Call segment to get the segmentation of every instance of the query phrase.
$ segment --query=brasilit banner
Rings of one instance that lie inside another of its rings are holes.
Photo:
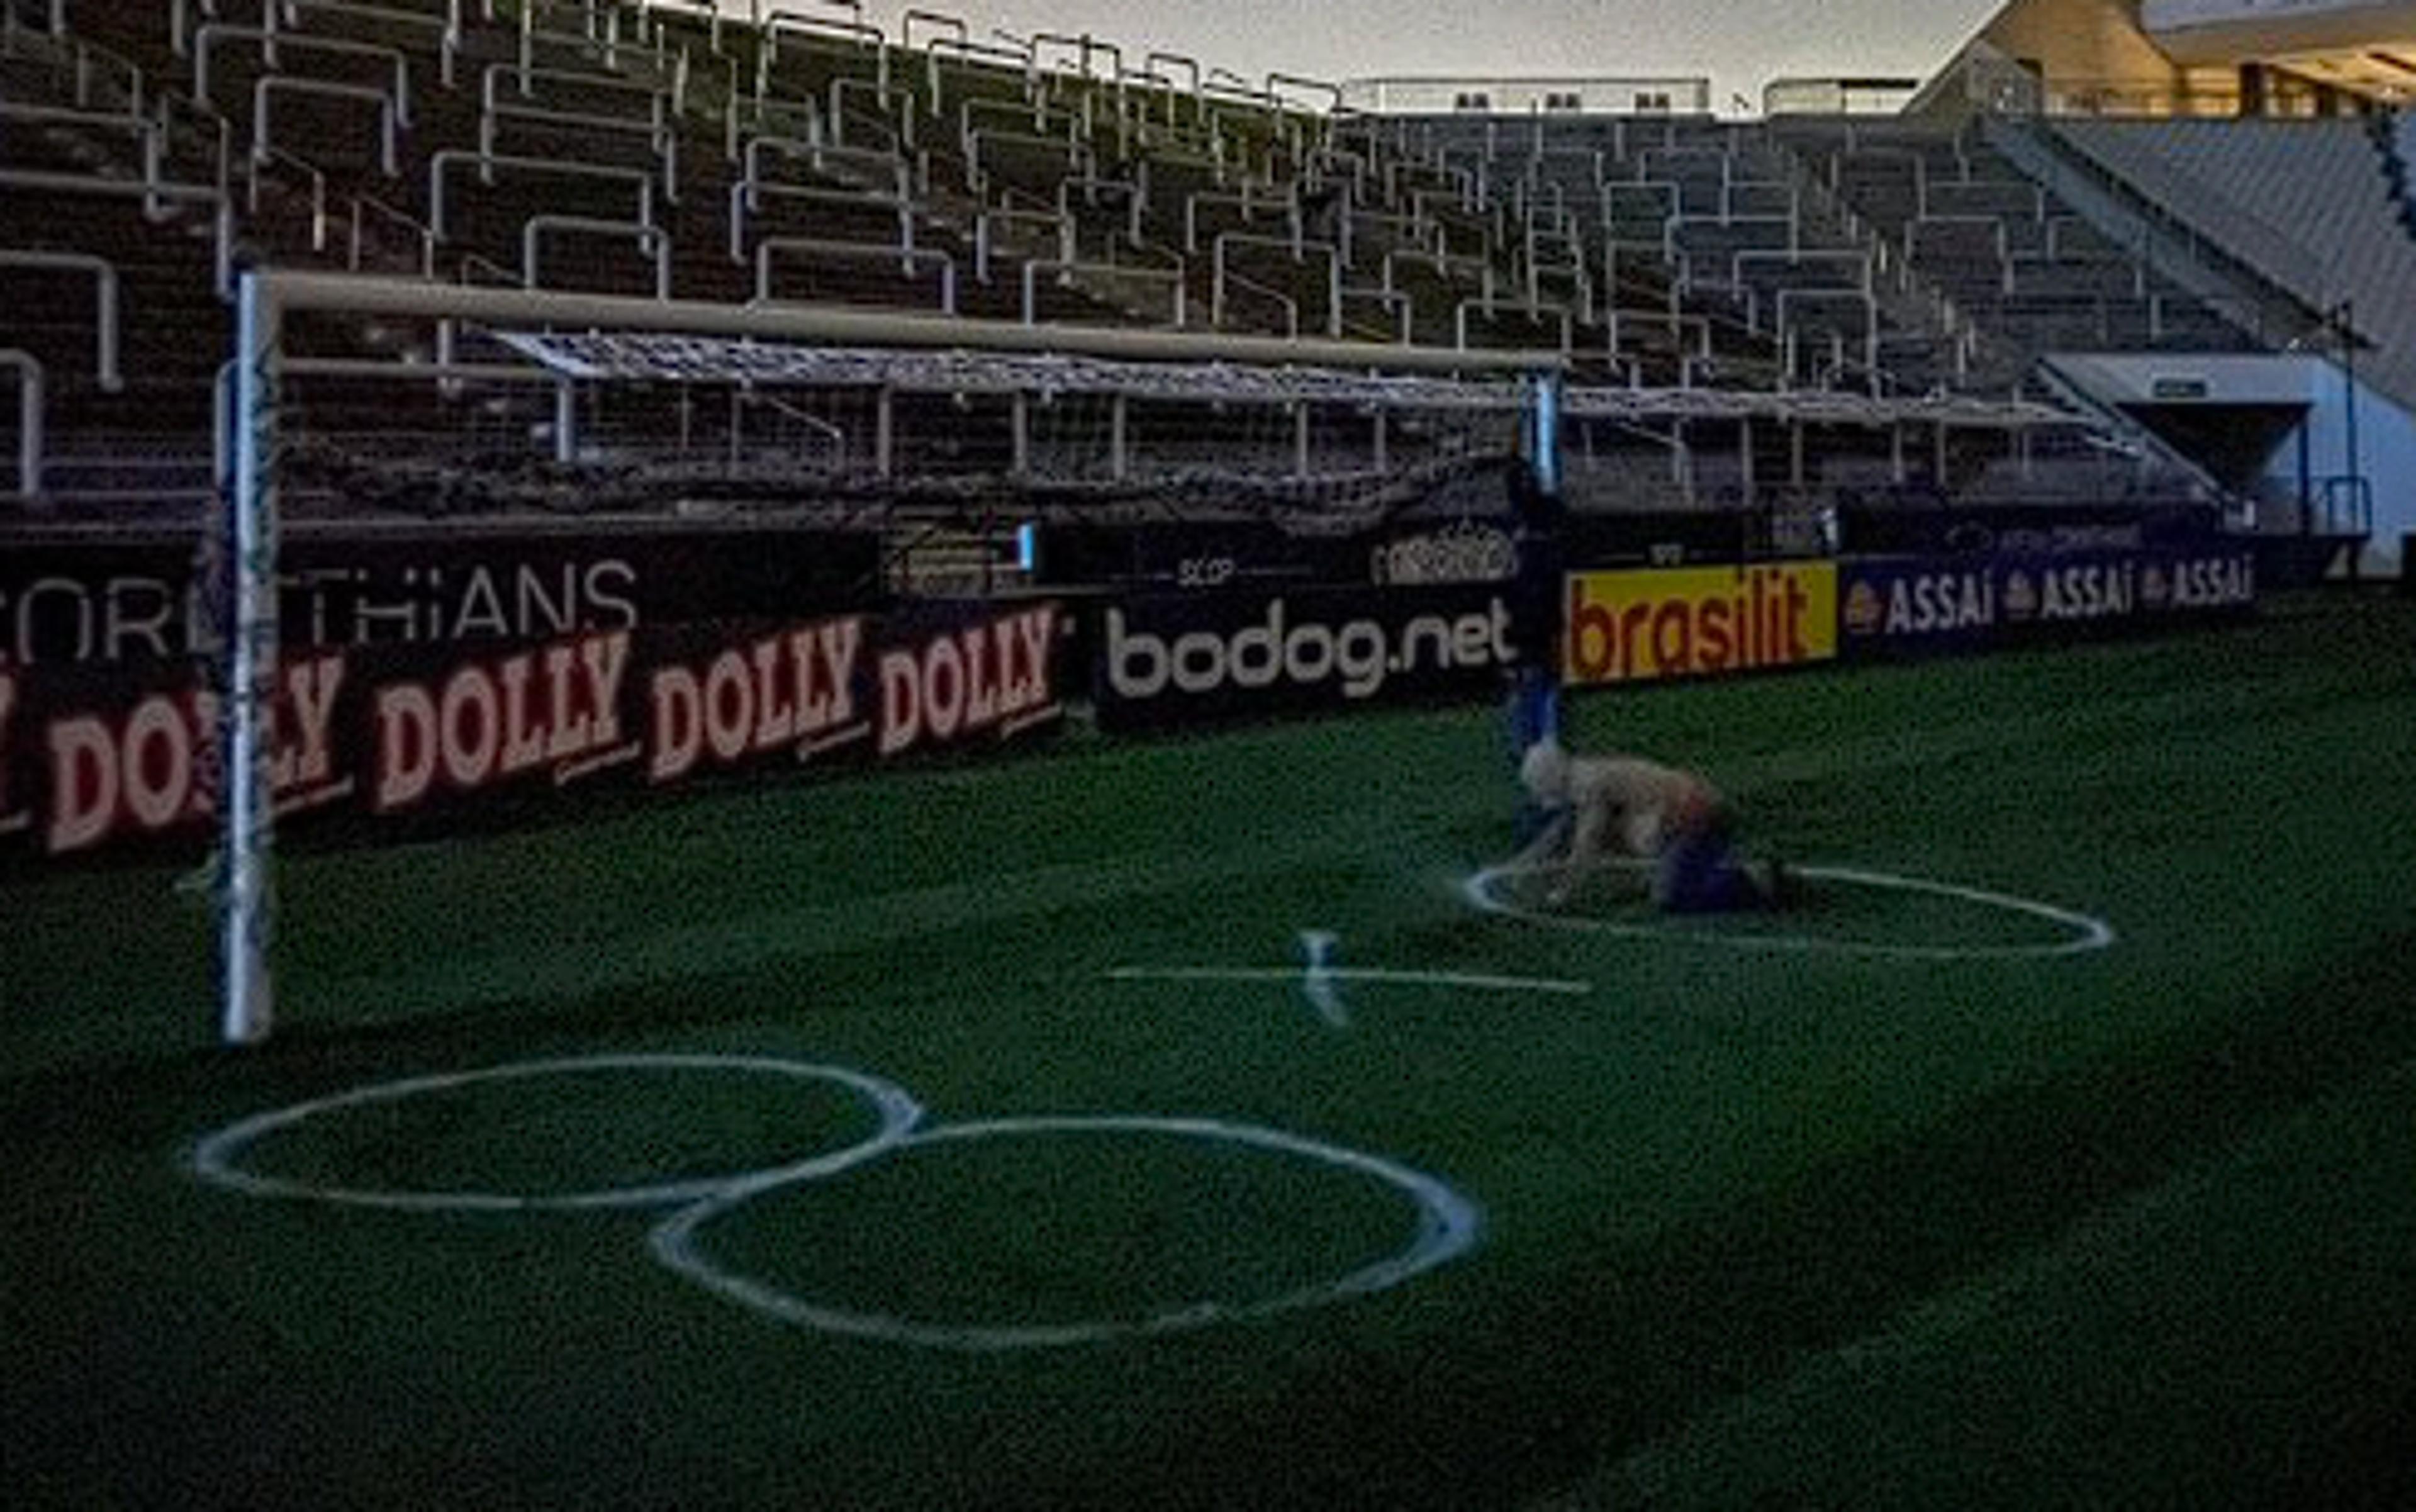
[[[1592,687],[1774,670],[1831,661],[1836,655],[1837,564],[1823,559],[1723,567],[1579,573],[1567,577],[1563,675],[1572,687]]]

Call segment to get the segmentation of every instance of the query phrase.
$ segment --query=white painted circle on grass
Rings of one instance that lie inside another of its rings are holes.
[[[784,1182],[826,1175],[873,1157],[906,1140],[924,1111],[905,1091],[886,1081],[840,1067],[763,1057],[648,1053],[521,1062],[476,1070],[432,1075],[367,1086],[247,1118],[203,1139],[191,1153],[190,1169],[203,1181],[250,1196],[307,1200],[362,1207],[427,1212],[529,1212],[641,1208],[692,1202],[737,1184],[772,1177]],[[262,1174],[241,1167],[243,1154],[264,1136],[348,1110],[491,1082],[600,1073],[651,1073],[688,1071],[746,1074],[838,1084],[870,1103],[880,1118],[877,1130],[851,1145],[780,1166],[644,1185],[561,1193],[525,1193],[358,1188]]]
[[[1796,876],[1875,889],[1934,896],[2033,917],[2067,932],[2063,939],[2034,945],[1917,945],[1812,935],[1724,931],[1702,925],[1719,915],[1692,915],[1682,929],[1666,920],[1637,922],[1557,914],[1511,902],[1501,897],[1500,883],[1516,877],[1541,874],[1552,866],[1491,867],[1466,881],[1461,891],[1469,902],[1487,913],[1550,926],[1623,937],[1741,949],[1838,954],[1888,959],[1941,961],[2055,958],[2105,949],[2116,940],[2115,930],[2103,919],[2044,902],[1950,883],[1843,867],[1806,866],[1790,869]],[[1631,869],[1641,869],[1642,862],[1616,863]]]
[[[698,1231],[751,1200],[809,1178],[793,1172],[768,1173],[713,1194],[658,1225],[650,1243],[663,1264],[733,1302],[778,1321],[827,1333],[895,1344],[974,1353],[1097,1343],[1128,1337],[1160,1335],[1321,1306],[1386,1290],[1464,1254],[1475,1244],[1483,1224],[1478,1207],[1440,1179],[1383,1158],[1280,1131],[1215,1120],[1138,1116],[1008,1118],[937,1127],[901,1142],[910,1144],[1086,1133],[1160,1135],[1238,1144],[1291,1155],[1375,1178],[1400,1190],[1418,1205],[1416,1234],[1402,1251],[1328,1282],[1243,1304],[1208,1301],[1126,1320],[1027,1324],[945,1324],[821,1305],[773,1285],[729,1271],[704,1253]]]

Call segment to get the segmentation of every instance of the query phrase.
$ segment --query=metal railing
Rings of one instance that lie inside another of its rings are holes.
[[[211,204],[215,209],[215,274],[217,286],[223,295],[233,288],[234,219],[230,200],[215,188],[172,183],[150,184],[89,175],[0,169],[0,189],[14,188],[41,192],[64,193],[101,198],[127,198]]]
[[[2295,238],[2197,175],[2166,163],[2157,169],[2166,183],[2153,196],[2080,138],[2046,122],[1996,115],[1983,123],[1989,141],[2029,171],[2043,177],[2049,190],[2069,204],[2066,183],[2078,183],[2111,201],[2137,226],[2137,235],[2109,238],[2152,266],[2165,254],[2278,293],[2314,311],[2338,296],[2323,260],[2308,252]],[[2200,230],[2201,223],[2224,228],[2220,239]]]
[[[1078,259],[1074,219],[1056,209],[1017,207],[1009,199],[1010,203],[977,213],[974,229],[974,278],[978,284],[990,282],[992,254],[1020,227],[1033,227],[1052,236],[1056,260],[1069,265]]]
[[[1850,305],[1862,311],[1862,365],[1866,373],[1876,375],[1880,368],[1880,318],[1877,299],[1866,290],[1851,290],[1790,288],[1778,291],[1774,297],[1774,322],[1780,349],[1781,371],[1791,384],[1799,370],[1804,330],[1797,312],[1806,306]],[[1843,367],[1843,330],[1831,331],[1835,349],[1833,361],[1836,367]]]
[[[261,26],[264,31],[293,33],[299,30],[302,15],[313,11],[412,30],[436,32],[441,84],[449,90],[457,84],[457,59],[463,47],[462,0],[446,0],[445,14],[361,3],[357,0],[260,0]],[[193,0],[170,0],[170,35],[172,51],[177,58],[190,55],[193,41],[189,19]],[[217,20],[223,14],[223,0],[201,0],[203,12]],[[488,20],[492,21],[490,0]]]
[[[210,89],[210,60],[215,44],[222,42],[253,42],[259,44],[263,67],[273,69],[279,68],[277,54],[284,49],[298,49],[335,56],[365,58],[391,68],[393,110],[397,124],[407,129],[413,122],[409,57],[398,49],[340,39],[213,23],[201,26],[194,35],[194,62],[191,79],[192,97],[205,108],[217,110]]]
[[[1313,256],[1321,256],[1326,264],[1327,335],[1339,338],[1342,310],[1342,263],[1336,247],[1327,243],[1305,243],[1296,238],[1267,237],[1231,232],[1219,234],[1213,242],[1211,325],[1221,328],[1225,318],[1228,284],[1238,276],[1230,271],[1230,251],[1236,247],[1277,250],[1288,254],[1297,263]],[[1298,305],[1294,304],[1294,320],[1296,328]]]
[[[730,193],[730,255],[732,262],[743,265],[747,260],[747,215],[761,213],[764,198],[838,209],[875,210],[894,219],[898,229],[896,242],[879,245],[894,249],[898,256],[911,258],[916,253],[914,219],[916,205],[910,197],[867,190],[832,189],[744,180],[732,185]]]
[[[251,152],[256,161],[271,152],[272,129],[271,99],[280,94],[351,100],[374,104],[379,113],[380,170],[386,178],[400,177],[398,129],[399,116],[392,98],[380,88],[286,75],[266,75],[255,81]]]
[[[45,451],[44,420],[46,410],[45,372],[42,364],[31,355],[20,349],[0,349],[0,369],[16,373],[19,390],[17,494],[27,500],[41,498]]]
[[[642,170],[519,156],[484,154],[461,149],[446,149],[430,158],[430,229],[439,240],[450,240],[446,171],[459,166],[475,167],[490,179],[493,169],[503,168],[521,173],[602,180],[636,186],[639,222],[656,224],[653,175]]]
[[[125,384],[120,362],[122,337],[121,282],[116,265],[105,258],[88,253],[0,249],[0,267],[88,275],[93,279],[97,382],[103,392],[117,393]]]
[[[1490,322],[1505,314],[1525,316],[1532,322],[1555,321],[1560,328],[1557,350],[1564,354],[1574,351],[1575,314],[1570,307],[1554,301],[1483,297],[1461,300],[1455,309],[1456,348],[1462,350],[1470,349],[1469,330],[1471,314],[1481,314]]]
[[[477,149],[481,155],[494,156],[502,125],[515,120],[593,132],[609,132],[645,138],[661,175],[666,200],[676,204],[679,198],[678,139],[670,94],[659,88],[608,75],[496,63],[482,70]],[[643,118],[536,104],[515,104],[502,98],[499,82],[516,77],[522,99],[535,99],[534,85],[540,81],[603,92],[635,96],[646,101]],[[492,184],[491,174],[482,173],[482,183]]]
[[[415,265],[419,277],[430,279],[436,277],[436,237],[432,230],[410,215],[369,195],[355,195],[351,200],[349,210],[349,234],[346,264],[350,272],[365,271],[365,249],[372,239],[368,234],[370,224],[382,224],[409,234],[416,249]]]
[[[672,297],[673,253],[672,238],[665,230],[650,224],[576,216],[541,214],[528,218],[522,232],[522,282],[530,290],[547,286],[540,278],[542,244],[549,234],[570,234],[634,240],[643,254],[653,257],[656,298],[666,301]]]
[[[775,257],[783,254],[803,254],[827,261],[853,263],[879,262],[899,265],[909,278],[916,266],[933,266],[939,270],[939,310],[947,317],[959,314],[957,271],[954,259],[944,252],[928,249],[870,247],[862,244],[812,239],[775,237],[757,243],[754,305],[780,304],[770,292]]]
[[[1186,276],[1180,265],[1172,269],[1141,267],[1125,265],[1041,259],[1024,261],[1020,270],[1022,321],[1027,325],[1038,324],[1037,308],[1038,280],[1044,276],[1054,277],[1061,287],[1073,287],[1079,280],[1093,280],[1167,284],[1171,294],[1171,317],[1166,324],[1170,328],[1181,328],[1186,322]]]
[[[1225,281],[1229,305],[1233,302],[1231,296],[1237,294],[1275,306],[1282,314],[1284,336],[1290,340],[1299,339],[1300,324],[1298,302],[1291,296],[1238,275],[1231,275]],[[1212,320],[1212,329],[1226,329],[1223,311],[1219,311]]]
[[[143,114],[26,104],[0,99],[0,121],[39,126],[52,125],[71,127],[81,130],[126,132],[137,138],[143,184],[156,187],[164,177],[164,128],[159,122]],[[163,217],[165,206],[154,201],[145,204],[145,215],[156,221]]]

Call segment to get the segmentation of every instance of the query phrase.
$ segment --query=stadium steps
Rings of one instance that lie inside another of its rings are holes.
[[[0,343],[25,349],[44,364],[48,387],[43,507],[75,496],[132,509],[148,498],[206,492],[212,485],[208,443],[216,372],[229,351],[232,325],[216,289],[217,246],[213,218],[204,207],[172,204],[158,221],[147,219],[140,199],[12,186],[0,245],[16,250],[98,255],[114,270],[118,294],[120,385],[103,386],[98,342],[100,326],[96,280],[87,274],[18,268],[0,269],[0,300],[9,311]],[[139,182],[130,137],[77,126],[8,123],[0,161],[12,170]],[[15,103],[61,108],[73,98],[40,69],[17,69],[10,73],[4,97]],[[14,458],[17,413],[12,390],[0,416],[0,436]],[[185,165],[172,163],[167,177],[186,178]]]
[[[2052,351],[2248,351],[2260,345],[2242,321],[2130,258],[2104,237],[2080,231],[2076,210],[2055,188],[2029,176],[2022,165],[1971,134],[1926,128],[1855,123],[1809,143],[1819,171],[1855,212],[1878,231],[1980,333],[1976,386],[2007,392],[2039,356]]]
[[[1505,307],[1524,297],[1518,269],[1528,257],[1554,266],[1567,262],[1564,233],[1546,217],[1547,238],[1533,246],[1524,237],[1527,199],[1567,206],[1577,228],[1585,265],[1596,277],[1594,322],[1578,322],[1573,342],[1588,380],[1663,386],[1770,386],[1777,380],[1777,351],[1768,336],[1747,328],[1739,301],[1723,286],[1727,262],[1703,288],[1682,287],[1681,269],[1665,255],[1666,215],[1633,190],[1647,153],[1664,154],[1685,170],[1678,192],[1682,208],[1703,218],[1706,240],[1725,234],[1710,225],[1722,208],[1720,156],[1736,149],[1737,138],[1724,128],[1691,129],[1663,123],[1573,118],[1533,127],[1481,118],[1415,117],[1394,126],[1389,144],[1371,128],[1359,142],[1372,155],[1394,154],[1389,180],[1405,209],[1423,192],[1431,215],[1438,202],[1457,204],[1475,186],[1482,194],[1481,210],[1439,215],[1468,239],[1455,250],[1477,250],[1489,236],[1496,262],[1493,291]],[[1457,340],[1457,306],[1484,293],[1471,279],[1438,280],[1422,269],[1416,275],[1419,340]],[[1527,313],[1504,307],[1494,320],[1471,319],[1471,338],[1518,346],[1538,345],[1537,321]],[[1545,298],[1566,300],[1565,274]],[[1765,182],[1769,168],[1754,167],[1742,176]],[[1701,353],[1703,330],[1710,332],[1710,353]]]
[[[2167,212],[2317,311],[2344,297],[2353,302],[2352,322],[2370,345],[2358,355],[2360,375],[2405,404],[2416,406],[2416,244],[2403,227],[2363,126],[2354,121],[2265,121],[2221,122],[2059,122],[2054,136],[2161,204]]]
[[[2416,238],[2416,182],[2411,182],[2410,174],[2416,171],[2416,116],[2400,110],[2376,114],[2369,123],[2400,224],[2411,238]]]

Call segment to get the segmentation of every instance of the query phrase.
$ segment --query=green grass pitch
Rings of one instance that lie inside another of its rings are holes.
[[[214,1050],[209,919],[171,870],[125,868],[0,883],[0,1504],[14,1508],[812,1508],[2405,1505],[2416,1489],[2416,603],[2315,597],[2278,601],[2257,625],[2182,638],[1586,698],[1573,733],[1699,765],[1737,797],[1751,842],[1796,860],[2003,894],[2105,922],[2110,946],[2046,955],[2082,927],[1969,899],[1827,881],[1787,920],[1661,928],[1598,894],[1586,930],[1479,912],[1463,885],[1508,850],[1509,764],[1490,709],[1388,713],[1130,745],[1084,739],[1017,763],[723,794],[497,838],[282,858],[279,1036],[255,1053]],[[223,1151],[234,1169],[298,1187],[564,1200],[428,1210],[249,1194],[196,1179],[200,1141],[279,1109],[298,1114]],[[880,1138],[893,1146],[823,1174],[716,1198],[583,1208],[571,1200],[776,1168]],[[773,1065],[843,1067],[913,1099],[888,1125],[863,1088]],[[717,1291],[660,1262],[664,1252],[738,1284]],[[1312,990],[1303,933],[1334,937]],[[438,1079],[412,1096],[353,1096],[406,1078]]]

